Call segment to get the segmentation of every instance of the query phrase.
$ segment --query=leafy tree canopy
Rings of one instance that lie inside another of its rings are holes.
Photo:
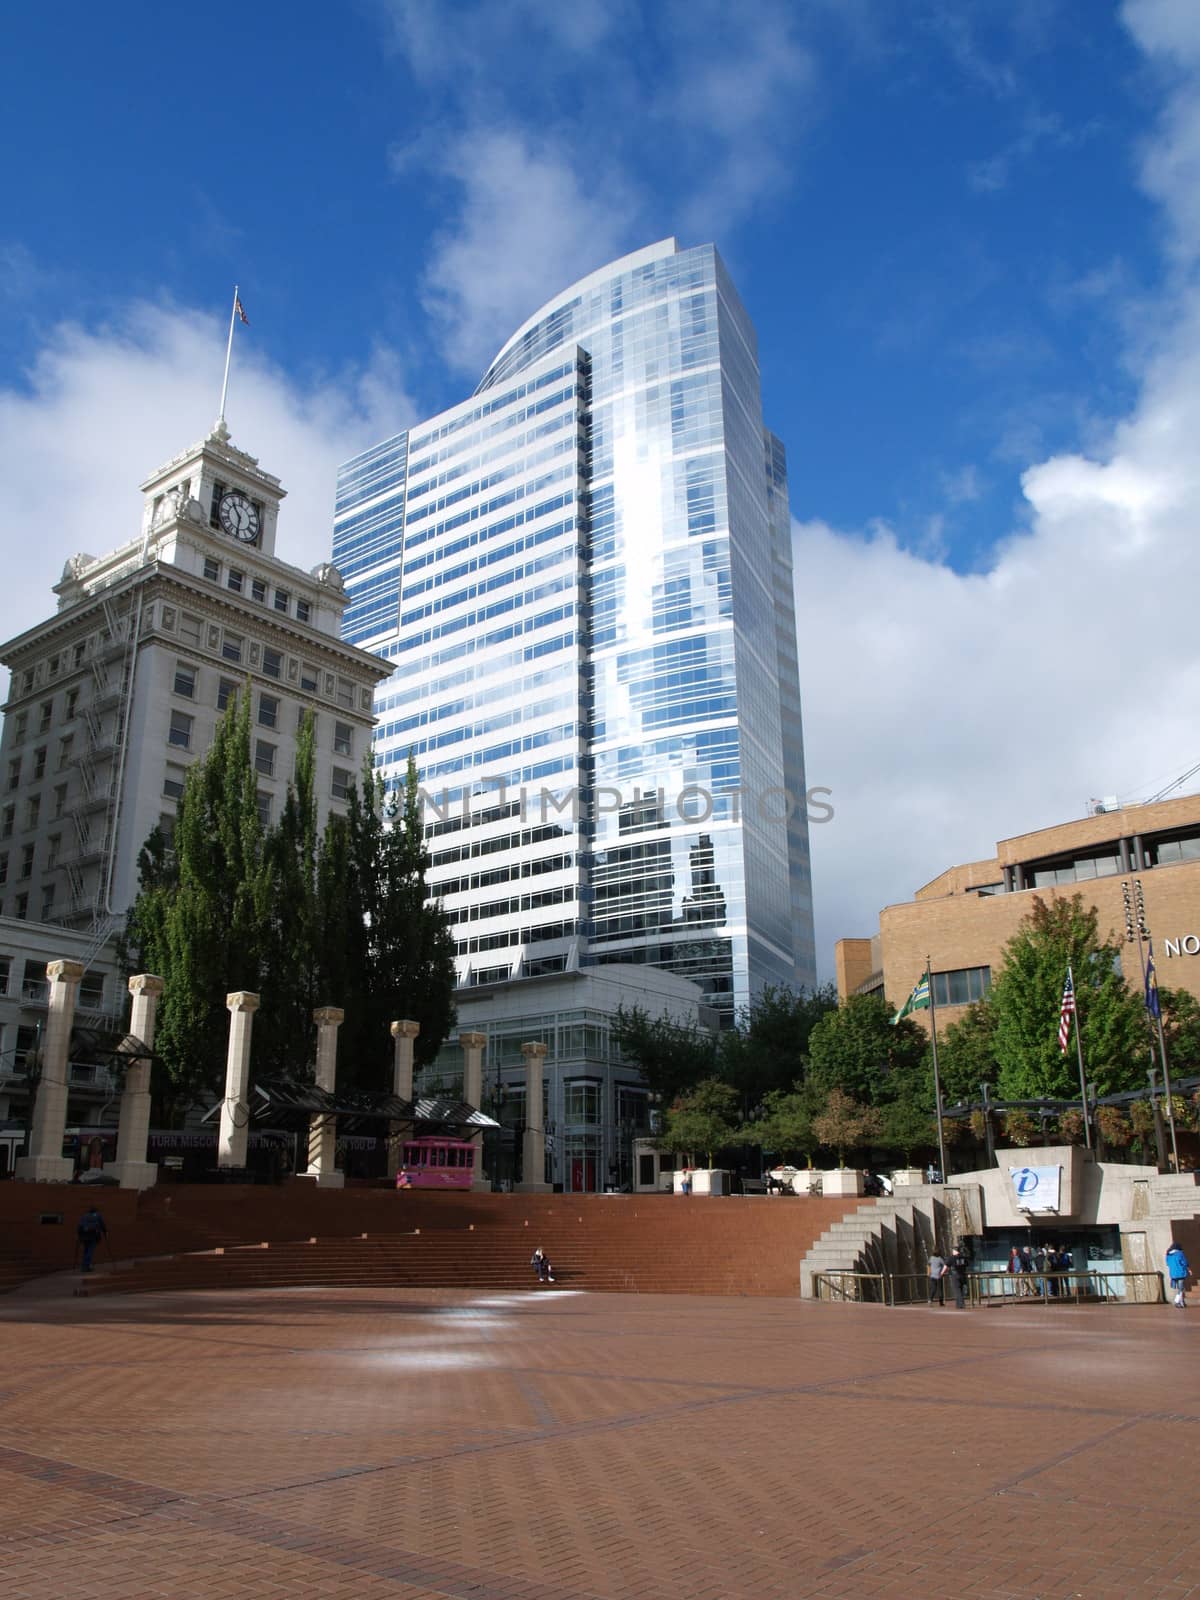
[[[887,1103],[911,1089],[912,1075],[920,1066],[929,1043],[923,1030],[909,1018],[892,1025],[894,1012],[883,997],[876,995],[853,995],[835,1010],[826,1012],[815,1024],[810,1034],[808,1079],[814,1090],[825,1097],[834,1089],[841,1089],[850,1097],[868,1104]]]
[[[1088,906],[1079,892],[1069,898],[1057,896],[1047,901],[1035,895],[1030,912],[1004,950],[1003,962],[989,998],[995,1013],[995,1051],[998,1068],[997,1087],[1003,1099],[1070,1098],[1078,1094],[1078,1069],[1073,1033],[1066,1053],[1059,1048],[1058,1027],[1063,989],[1069,962],[1073,970],[1078,1018],[1089,1087],[1098,1096],[1132,1087],[1143,1080],[1150,1042],[1142,996],[1127,985],[1120,965],[1121,945],[1111,936],[1101,936],[1096,906]]]
[[[715,1152],[740,1138],[737,1122],[738,1099],[736,1091],[729,1085],[713,1077],[694,1085],[690,1092],[676,1101],[667,1114],[661,1148],[705,1155],[707,1166],[712,1167]]]
[[[938,1062],[945,1104],[976,1101],[980,1098],[982,1083],[994,1089],[998,1074],[995,1040],[997,1013],[989,998],[972,1003],[958,1020],[938,1030]]]
[[[816,1024],[838,1006],[835,986],[827,984],[812,991],[768,985],[738,1017],[736,1026],[721,1035],[721,1075],[735,1087],[747,1107],[756,1105],[771,1093],[788,1090],[805,1078],[810,1037]]]
[[[840,1088],[833,1088],[827,1097],[824,1109],[813,1118],[812,1130],[820,1144],[837,1152],[839,1165],[844,1166],[846,1152],[874,1142],[883,1135],[883,1116],[877,1107],[861,1103]]]
[[[651,1092],[660,1095],[666,1103],[673,1101],[703,1080],[717,1075],[718,1036],[710,1030],[694,1023],[679,1021],[664,1016],[652,1017],[642,1007],[618,1008],[612,1027],[612,1037],[624,1056],[638,1065]]]

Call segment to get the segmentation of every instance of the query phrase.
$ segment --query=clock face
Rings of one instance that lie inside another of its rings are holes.
[[[224,494],[220,500],[218,513],[221,526],[227,534],[247,543],[256,543],[259,537],[260,525],[259,511],[247,496],[238,491],[231,491]]]

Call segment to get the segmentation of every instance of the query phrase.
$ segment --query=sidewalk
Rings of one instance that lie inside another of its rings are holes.
[[[8,1600],[242,1600],[593,1600],[852,1597],[856,1600],[1167,1600],[1199,1595],[1200,1308],[1008,1308],[979,1312],[820,1305],[802,1301],[587,1295],[533,1288],[522,1294],[355,1290],[0,1301],[3,1407],[0,1411],[0,1557]]]

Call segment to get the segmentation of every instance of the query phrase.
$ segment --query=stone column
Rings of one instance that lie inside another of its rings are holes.
[[[522,1154],[523,1179],[519,1187],[521,1192],[549,1192],[552,1186],[544,1182],[545,1160],[545,1133],[543,1123],[543,1065],[548,1046],[542,1042],[525,1042],[521,1047],[526,1069],[526,1107]]]
[[[480,1109],[483,1083],[483,1052],[486,1045],[486,1034],[479,1032],[459,1033],[458,1040],[464,1054],[464,1077],[463,1100],[474,1109]],[[490,1181],[484,1178],[482,1168],[483,1136],[481,1131],[470,1136],[475,1148],[474,1176],[471,1187],[473,1191],[488,1191],[491,1187]]]
[[[79,986],[85,969],[80,962],[60,960],[48,964],[49,1007],[41,1055],[41,1069],[35,1097],[29,1154],[16,1162],[15,1173],[16,1179],[39,1182],[70,1182],[74,1171],[74,1162],[62,1154],[68,1095],[68,1063],[70,1039]]]
[[[345,1180],[344,1173],[335,1169],[336,1119],[316,1113],[309,1122],[307,1176],[315,1178],[319,1187],[343,1187]],[[336,1086],[337,1034],[345,1014],[341,1008],[324,1007],[314,1010],[313,1017],[318,1029],[315,1080],[317,1088],[333,1093]]]
[[[116,1163],[111,1169],[118,1178],[122,1187],[140,1189],[152,1187],[157,1181],[157,1165],[146,1160],[151,1104],[151,1060],[139,1058],[128,1065],[120,1106]],[[153,1047],[158,1003],[164,988],[163,979],[142,973],[129,978],[128,987],[133,999],[129,1033],[149,1050]]]
[[[408,1102],[413,1100],[414,1058],[414,1042],[420,1031],[420,1024],[414,1020],[394,1020],[389,1027],[394,1041],[394,1062],[393,1093],[396,1098]],[[387,1170],[390,1177],[395,1177],[401,1164],[401,1150],[406,1124],[394,1121],[390,1126]]]
[[[254,993],[239,991],[227,995],[226,1004],[231,1014],[225,1098],[222,1105],[218,1145],[218,1168],[244,1168],[246,1161],[249,1116],[248,1095],[251,1032],[253,1016],[260,1003],[260,997]]]

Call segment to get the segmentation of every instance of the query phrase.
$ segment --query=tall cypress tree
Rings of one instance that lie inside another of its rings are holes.
[[[260,987],[271,897],[250,747],[249,694],[243,693],[220,721],[209,753],[189,770],[179,804],[173,851],[169,856],[153,833],[142,858],[143,888],[129,919],[126,948],[136,949],[139,965],[165,979],[154,1047],[167,1066],[168,1082],[159,1088],[168,1113],[195,1098],[218,1090],[226,1052],[229,1021],[226,994]]]

